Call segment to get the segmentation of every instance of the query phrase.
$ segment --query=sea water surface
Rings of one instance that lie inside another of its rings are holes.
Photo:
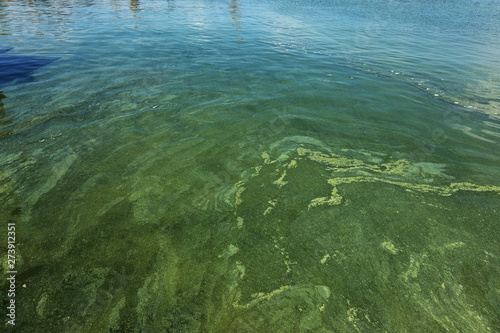
[[[15,224],[15,267],[10,266],[6,237],[2,236],[2,330],[24,332],[499,332],[500,328],[500,2],[492,0],[328,0],[159,0],[29,1],[13,0],[0,2],[0,212],[2,235],[7,235],[7,223]],[[8,323],[9,277],[15,269],[15,327]]]

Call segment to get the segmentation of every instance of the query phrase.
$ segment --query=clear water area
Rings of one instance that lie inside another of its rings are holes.
[[[499,222],[500,184],[498,100],[500,89],[498,3],[493,1],[249,1],[7,1],[0,6],[2,87],[0,157],[0,216],[5,229],[7,222],[16,222],[16,331],[25,332],[484,332],[500,331],[500,263]],[[2,290],[7,290],[7,252],[2,255]],[[6,319],[7,292],[3,292],[0,314]]]

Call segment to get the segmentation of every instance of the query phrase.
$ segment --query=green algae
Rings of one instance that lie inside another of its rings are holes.
[[[264,318],[262,324],[277,330],[310,327],[321,328],[330,327],[348,331],[378,330],[389,327],[396,330],[413,326],[406,319],[412,311],[423,311],[419,319],[422,326],[448,330],[475,327],[480,331],[488,331],[492,325],[478,317],[481,309],[467,310],[469,297],[448,295],[446,301],[450,308],[446,310],[440,309],[436,298],[430,298],[424,287],[436,280],[428,275],[423,265],[430,265],[433,270],[440,270],[440,257],[434,261],[429,259],[428,251],[456,251],[463,247],[464,243],[459,241],[431,247],[423,244],[412,250],[411,240],[402,241],[400,235],[387,232],[369,240],[363,249],[348,251],[349,245],[339,247],[325,244],[321,239],[328,235],[339,242],[342,236],[360,246],[355,230],[331,233],[339,224],[338,209],[351,211],[364,203],[349,195],[360,190],[367,185],[374,186],[378,184],[402,189],[409,201],[421,203],[421,195],[433,195],[432,201],[423,203],[436,210],[443,206],[432,202],[464,192],[500,194],[500,187],[492,185],[481,185],[468,182],[450,182],[454,177],[447,174],[445,165],[430,163],[412,163],[407,160],[384,161],[380,159],[364,160],[326,151],[315,150],[313,146],[300,143],[291,148],[290,140],[284,140],[288,148],[280,149],[279,145],[273,145],[277,158],[268,153],[262,154],[263,164],[253,167],[258,171],[237,184],[246,188],[238,195],[235,215],[238,221],[245,221],[245,227],[235,229],[233,239],[239,250],[232,260],[236,260],[239,268],[244,267],[245,274],[240,276],[231,305],[240,312],[235,321],[244,320],[249,314],[257,312]],[[335,270],[344,271],[345,267],[357,267],[360,260],[368,265],[368,270],[356,277],[361,282],[364,275],[372,279],[380,293],[389,299],[377,301],[395,321],[391,326],[378,310],[360,302],[360,294],[348,292],[350,283],[335,284],[339,277],[325,280],[320,276],[336,276]],[[437,282],[441,289],[461,287],[454,276],[439,273]],[[397,264],[384,259],[382,267],[367,263],[384,254],[395,257]],[[313,225],[300,224],[300,237],[288,229],[293,220]],[[311,248],[310,255],[299,254],[300,243]],[[397,304],[404,300],[409,305],[400,310]],[[355,223],[355,218],[344,217],[339,220],[351,221],[347,225]],[[329,187],[328,196],[316,196]],[[287,312],[283,309],[295,305],[296,311]],[[316,286],[305,283],[310,279],[319,282]],[[388,269],[399,272],[391,279]],[[252,232],[260,235],[260,241],[251,236]],[[384,280],[397,284],[390,288]],[[250,238],[259,244],[249,245]],[[333,321],[324,315],[337,316]],[[367,251],[372,251],[374,255],[366,257]],[[380,185],[379,189],[382,193],[386,187]],[[330,273],[316,275],[323,270]],[[296,316],[304,320],[292,320]],[[309,272],[304,275],[305,266]],[[449,269],[456,270],[453,264]],[[337,296],[331,297],[338,290]]]
[[[52,225],[40,225],[37,231],[22,236],[31,239],[23,253],[26,259],[27,285],[37,291],[30,299],[22,297],[24,304],[36,314],[29,326],[53,319],[52,330],[83,331],[89,321],[94,329],[106,331],[228,331],[322,332],[335,331],[401,331],[413,329],[492,331],[497,296],[491,287],[498,283],[498,250],[491,241],[482,243],[492,231],[492,221],[499,191],[496,186],[463,181],[446,173],[446,165],[415,163],[377,153],[338,150],[306,137],[292,137],[270,145],[260,153],[227,184],[198,166],[189,147],[198,146],[208,150],[212,145],[195,140],[176,147],[179,161],[191,161],[190,169],[168,156],[159,157],[162,147],[143,156],[154,160],[143,166],[118,159],[124,151],[114,151],[123,174],[110,173],[109,158],[83,176],[80,158],[65,164],[68,155],[61,154],[61,166],[70,165],[47,193],[71,193],[68,200],[80,203],[73,208],[65,207]],[[49,196],[41,195],[31,213],[31,221],[45,221],[54,215],[43,205],[52,206]],[[68,237],[46,241],[39,232],[50,234],[53,227]],[[34,270],[33,262],[55,268],[62,273],[56,276],[46,269]],[[141,160],[143,147],[129,147],[128,153]],[[76,188],[73,181],[77,174],[84,179]],[[46,252],[37,254],[36,248],[43,245]],[[468,221],[476,218],[476,226],[470,227]],[[484,209],[469,200],[485,203]],[[79,306],[70,305],[76,300]]]
[[[236,45],[221,38],[227,19],[197,20],[198,13],[169,7],[167,26],[155,25],[158,39],[143,29],[152,23],[148,0],[133,10],[133,17],[120,10],[130,4],[113,2],[113,14],[119,28],[121,17],[134,29],[103,29],[112,34],[86,40],[87,48],[59,37],[68,48],[59,68],[36,75],[23,89],[10,89],[8,110],[15,131],[3,131],[0,175],[1,220],[18,222],[18,331],[37,332],[500,332],[497,151],[492,143],[498,136],[493,127],[485,131],[459,111],[425,99],[396,80],[366,73],[375,69],[368,53],[341,49],[355,42],[343,29],[348,26],[341,10],[330,11],[340,18],[341,29],[333,37],[340,48],[327,56],[322,29],[308,31],[306,19],[289,22],[291,11],[266,14],[270,8],[251,8],[266,17],[251,15],[244,3],[231,4],[231,12],[241,10],[241,37],[247,42]],[[277,53],[265,40],[280,43],[288,38],[293,49],[303,44],[309,55],[281,47]],[[119,63],[110,55],[121,44],[134,56]],[[145,47],[129,47],[119,42],[121,31]],[[222,14],[203,6],[205,17],[227,18],[227,5]],[[415,81],[446,82],[424,72]],[[422,151],[420,143],[432,142],[415,162],[410,153]],[[324,11],[316,11],[327,20],[313,24],[332,27]],[[87,8],[98,16],[105,6]],[[38,29],[43,33],[45,21],[36,18]],[[74,71],[69,68],[74,60],[83,61]],[[40,41],[50,40],[55,35],[47,32]],[[248,52],[248,46],[259,46],[260,52]],[[392,61],[390,65],[407,67],[407,63]],[[457,111],[452,121],[447,110]],[[42,7],[32,4],[34,14]]]
[[[299,156],[306,157],[312,161],[325,165],[327,170],[333,172],[332,176],[339,172],[346,173],[360,174],[359,169],[363,170],[363,176],[337,177],[328,179],[328,183],[333,186],[332,192],[330,197],[322,197],[312,199],[308,208],[324,205],[337,205],[341,203],[342,197],[338,192],[337,186],[345,184],[372,182],[380,182],[400,186],[410,191],[433,193],[445,196],[451,195],[459,191],[492,192],[500,194],[500,187],[492,185],[482,186],[466,182],[460,183],[451,183],[447,186],[434,186],[426,184],[428,182],[433,182],[435,178],[453,179],[453,177],[445,174],[445,165],[441,164],[423,163],[419,163],[413,164],[406,160],[399,160],[379,164],[369,164],[358,159],[352,159],[332,153],[328,154],[301,147],[296,151]],[[406,179],[413,180],[414,182],[405,181]]]

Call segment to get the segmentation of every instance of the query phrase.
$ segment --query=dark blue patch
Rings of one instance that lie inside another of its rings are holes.
[[[4,54],[11,49],[0,49],[0,88],[10,84],[25,82],[29,82],[33,80],[32,76],[32,72],[55,61],[58,58],[47,58],[34,56],[11,54]]]

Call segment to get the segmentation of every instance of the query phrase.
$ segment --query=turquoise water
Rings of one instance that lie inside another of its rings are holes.
[[[500,331],[500,60],[500,5],[494,1],[236,1],[110,1],[13,1],[0,3],[0,217],[5,231],[9,222],[16,224],[16,327],[7,323],[8,251],[2,252],[2,323],[8,331],[25,332],[489,332]]]

